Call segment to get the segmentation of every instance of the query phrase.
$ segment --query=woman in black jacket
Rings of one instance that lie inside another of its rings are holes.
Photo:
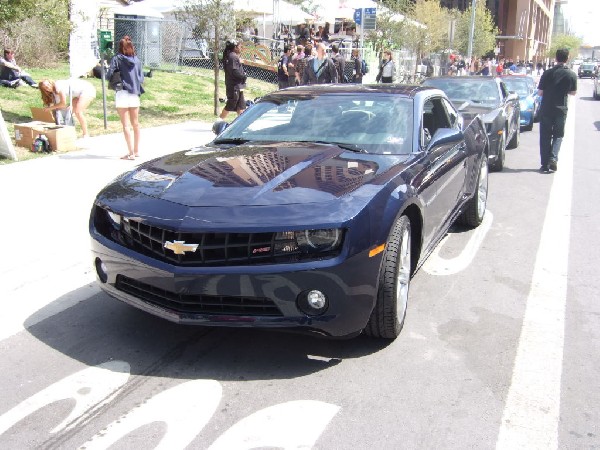
[[[220,119],[224,119],[230,111],[235,111],[239,115],[244,111],[246,104],[243,92],[246,86],[245,84],[247,77],[245,73],[239,57],[241,50],[241,44],[235,41],[227,41],[223,56],[223,63],[225,75],[225,82],[227,102],[220,115]]]

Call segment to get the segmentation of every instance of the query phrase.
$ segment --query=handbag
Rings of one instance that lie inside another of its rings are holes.
[[[119,69],[117,64],[116,68],[111,75],[111,76],[108,83],[109,89],[117,91],[121,91],[123,88],[122,82]]]

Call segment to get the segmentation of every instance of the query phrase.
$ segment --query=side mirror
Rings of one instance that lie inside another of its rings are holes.
[[[212,129],[213,133],[218,136],[219,135],[229,126],[228,122],[222,120],[218,120],[213,124]]]
[[[519,97],[517,96],[519,95],[514,92],[510,92],[508,96],[507,97],[507,101],[518,101]]]
[[[448,144],[455,144],[460,142],[464,138],[463,131],[452,128],[438,128],[435,132],[431,139],[427,145],[427,151],[435,147]]]

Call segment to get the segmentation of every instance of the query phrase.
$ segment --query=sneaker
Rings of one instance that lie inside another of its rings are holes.
[[[557,161],[553,160],[550,160],[548,166],[549,170],[555,172],[557,171]]]
[[[541,166],[539,170],[540,173],[550,173],[550,171],[548,167],[546,166]]]
[[[19,79],[9,82],[9,87],[15,89],[19,87],[20,85],[20,81]]]
[[[30,85],[32,88],[36,88],[37,90],[38,86],[38,83],[34,83]]]

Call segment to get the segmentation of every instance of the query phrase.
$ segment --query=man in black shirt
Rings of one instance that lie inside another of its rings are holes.
[[[557,49],[556,54],[556,65],[542,74],[538,87],[538,92],[542,99],[540,111],[540,142],[541,172],[546,173],[557,170],[558,155],[563,137],[568,107],[568,95],[575,95],[577,88],[577,75],[566,66],[569,54],[568,49]]]

